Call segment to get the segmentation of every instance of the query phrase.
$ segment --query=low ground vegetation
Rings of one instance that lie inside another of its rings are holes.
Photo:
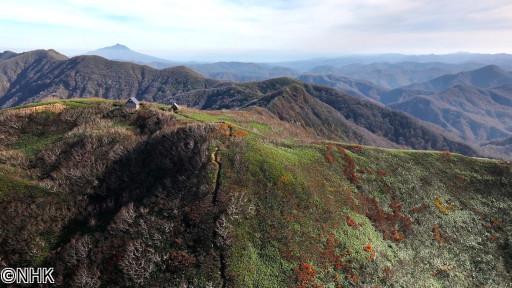
[[[40,104],[0,111],[0,238],[0,266],[55,266],[58,284],[63,287],[419,287],[505,287],[512,280],[512,231],[510,226],[512,206],[512,168],[508,162],[464,157],[455,153],[383,149],[320,140],[309,131],[280,121],[260,108],[243,111],[207,112],[184,108],[176,113],[161,105],[146,105],[135,113],[124,110],[121,103],[101,100],[71,100]]]

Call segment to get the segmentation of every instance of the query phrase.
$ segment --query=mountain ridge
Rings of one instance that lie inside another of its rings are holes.
[[[56,285],[70,287],[231,287],[235,288],[320,286],[331,287],[383,286],[388,287],[500,287],[509,282],[512,272],[511,230],[507,225],[512,219],[512,168],[510,162],[469,157],[447,152],[386,149],[341,143],[314,137],[310,131],[280,120],[262,108],[242,110],[198,110],[185,107],[177,111],[166,105],[145,103],[135,112],[123,109],[123,102],[100,99],[68,99],[0,110],[0,194],[1,260],[7,267],[54,267]],[[298,113],[308,113],[302,107],[317,106],[292,85],[270,96],[262,106],[297,103],[282,99],[305,100]]]
[[[320,116],[308,113],[297,113],[305,118],[301,119],[302,123],[317,123],[308,129],[332,132],[320,134],[356,142],[376,145],[382,143],[388,145],[390,141],[396,144],[421,149],[453,150],[472,155],[479,154],[476,150],[468,145],[462,145],[458,139],[434,127],[409,118],[400,112],[387,111],[381,105],[368,103],[332,89],[318,86],[302,84],[300,81],[288,78],[278,78],[259,82],[233,83],[208,79],[184,66],[160,70],[146,66],[123,62],[113,61],[97,56],[80,56],[67,59],[55,59],[54,53],[35,52],[0,62],[0,67],[9,68],[8,61],[14,61],[19,57],[31,59],[19,68],[22,72],[19,77],[6,81],[5,92],[0,97],[0,106],[7,107],[49,98],[100,97],[110,99],[126,99],[130,97],[137,97],[141,100],[165,103],[177,103],[204,109],[237,109],[249,106],[263,97],[298,84],[301,89],[291,89],[303,96],[316,98],[308,101],[316,106],[318,113],[328,113]],[[329,119],[349,128],[346,133],[332,125],[321,124],[317,119]],[[306,111],[310,108],[306,105],[299,108]],[[336,113],[326,105],[335,108]],[[291,102],[287,108],[293,107]]]
[[[149,65],[153,63],[158,63],[168,65],[173,65],[175,62],[168,60],[149,55],[134,51],[126,46],[118,43],[117,44],[110,46],[105,47],[95,50],[87,52],[86,55],[96,55],[110,60],[125,61],[141,64],[145,64]]]
[[[430,122],[448,131],[469,142],[482,144],[512,135],[512,114],[510,108],[512,104],[512,74],[495,65],[490,65],[475,70],[442,76],[427,82],[415,84],[392,90],[384,93],[380,100],[389,107],[398,111],[402,111],[422,120]]]

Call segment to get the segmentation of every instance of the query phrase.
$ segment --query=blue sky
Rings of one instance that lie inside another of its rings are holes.
[[[40,48],[53,48],[68,54],[76,54],[117,43],[121,43],[139,51],[170,59],[186,60],[287,60],[303,58],[366,53],[447,53],[461,51],[492,53],[507,52],[512,54],[512,1],[493,0],[479,1],[457,0],[446,1],[430,0],[223,0],[150,0],[139,1],[117,0],[2,0],[0,14],[0,49],[22,51]]]

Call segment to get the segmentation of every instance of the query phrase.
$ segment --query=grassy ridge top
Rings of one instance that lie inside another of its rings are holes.
[[[79,99],[38,104],[0,111],[0,209],[6,211],[0,218],[0,227],[5,227],[0,242],[8,244],[0,250],[0,258],[9,265],[40,264],[55,266],[62,282],[77,286],[86,283],[107,286],[156,286],[175,285],[246,287],[465,287],[506,287],[512,272],[512,230],[509,224],[512,219],[512,169],[510,163],[496,160],[472,158],[446,152],[387,149],[327,141],[314,137],[312,132],[281,121],[263,109],[206,111],[184,108],[174,114],[166,105],[147,104],[137,112],[123,111],[121,102]]]

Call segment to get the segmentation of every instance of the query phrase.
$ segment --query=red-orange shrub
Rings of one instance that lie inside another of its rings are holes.
[[[354,228],[352,229],[356,229],[360,227],[360,226],[354,219],[349,216],[346,216],[346,223],[348,226]]]
[[[233,138],[234,137],[241,138],[248,136],[249,133],[247,131],[239,129],[238,129],[236,130],[232,133]]]
[[[231,126],[229,124],[225,123],[221,123],[218,127],[219,133],[224,136],[229,137],[231,133]]]
[[[327,144],[325,158],[326,162],[330,164],[334,163],[335,159],[333,153],[333,146],[334,145],[330,144],[328,146]]]
[[[312,284],[315,280],[317,273],[315,269],[311,264],[302,262],[299,265],[295,270],[295,274],[297,279],[297,287],[300,288],[305,288]]]
[[[401,241],[405,239],[406,235],[412,228],[412,224],[413,222],[411,218],[401,212],[402,206],[398,201],[392,201],[389,205],[393,213],[388,213],[381,207],[376,199],[368,195],[360,194],[358,199],[360,211],[366,215],[372,222],[377,229],[383,233],[383,238],[388,240]]]
[[[435,224],[432,229],[433,237],[436,242],[441,245],[445,243],[446,242],[445,238],[442,234],[440,227],[438,224]]]
[[[332,233],[328,235],[325,245],[325,248],[322,254],[325,263],[327,267],[333,267],[337,270],[344,268],[343,258],[347,255],[345,253],[339,254],[337,253],[336,248],[339,243],[339,241],[338,241],[333,233]]]
[[[416,206],[410,209],[410,212],[413,213],[419,213],[424,211],[429,208],[427,203],[423,203],[423,204]]]
[[[398,242],[405,240],[405,235],[401,232],[396,229],[393,229],[391,232],[391,237],[393,241]]]
[[[376,257],[376,253],[371,244],[372,243],[369,243],[365,245],[364,244],[363,249],[364,251],[370,253],[369,257],[367,258],[370,260],[374,260]]]
[[[343,155],[345,163],[344,172],[343,170],[344,175],[352,184],[356,184],[359,183],[359,179],[356,173],[356,165],[354,160],[353,159],[347,152],[343,147],[338,147],[338,151]]]

